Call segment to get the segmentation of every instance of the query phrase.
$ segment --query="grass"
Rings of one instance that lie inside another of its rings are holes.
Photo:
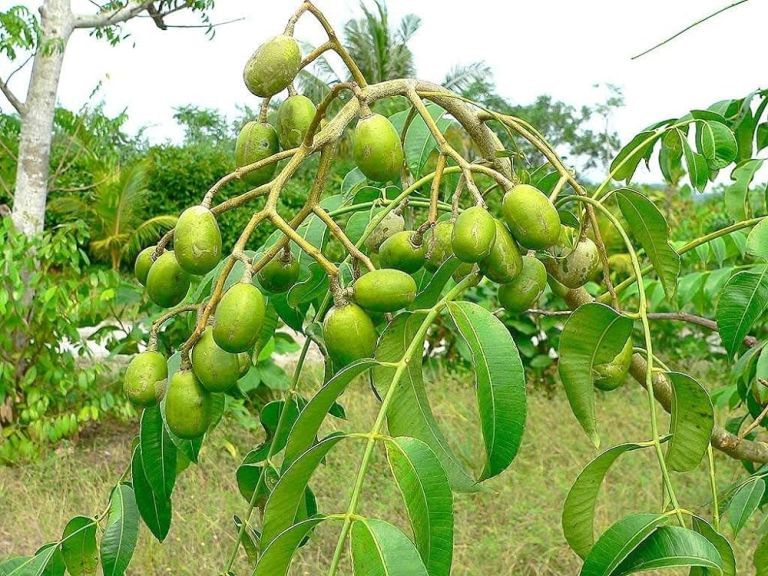
[[[579,471],[595,453],[571,414],[563,393],[556,392],[553,397],[534,391],[530,393],[526,436],[519,456],[507,472],[488,482],[484,492],[455,496],[456,535],[453,575],[462,576],[494,574],[520,576],[578,574],[580,561],[565,544],[559,522],[563,499]],[[103,509],[108,492],[130,458],[130,439],[136,427],[112,427],[48,455],[39,462],[15,468],[0,468],[0,558],[10,554],[30,554],[40,545],[58,537],[68,518],[76,514],[94,514]],[[190,467],[178,480],[174,495],[174,519],[168,540],[161,546],[143,529],[128,575],[192,575],[221,573],[234,541],[233,514],[243,515],[247,505],[237,491],[233,473],[243,455],[262,439],[228,419],[224,421],[204,445],[200,465]],[[624,455],[607,477],[596,514],[600,531],[627,512],[659,510],[661,496],[658,469],[650,449]],[[432,377],[428,388],[440,423],[466,464],[477,472],[483,463],[476,455],[482,447],[476,422],[471,374]],[[599,422],[604,447],[624,441],[648,439],[646,396],[634,385],[603,396],[599,403]],[[319,470],[312,482],[322,512],[345,511],[359,459],[361,442],[342,442]],[[362,499],[364,514],[388,519],[405,527],[400,495],[391,481],[384,455],[377,451]],[[302,549],[291,573],[298,575],[324,574],[335,543],[337,526],[321,527],[310,544]],[[349,421],[334,420],[330,429],[366,430],[376,415],[376,401],[364,383],[350,389],[343,398]],[[703,466],[699,471],[673,478],[682,506],[710,518],[707,473]],[[751,553],[756,543],[756,522],[753,518],[735,546],[741,574],[751,573]],[[718,456],[718,476],[723,485],[743,474],[738,464]],[[250,574],[243,559],[236,566],[236,574]],[[663,574],[688,574],[684,569]],[[343,565],[343,574],[350,574],[349,565]]]

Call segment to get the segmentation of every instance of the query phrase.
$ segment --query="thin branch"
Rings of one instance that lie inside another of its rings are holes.
[[[636,55],[631,57],[631,60],[635,60],[653,51],[670,42],[699,25],[719,15],[720,14],[747,2],[749,0],[739,0],[718,10],[695,22],[686,27],[675,34],[669,37],[650,48]]]
[[[74,18],[74,28],[78,29],[87,28],[100,28],[121,23],[134,17],[147,9],[150,4],[152,4],[152,0],[142,0],[138,2],[133,2],[130,0],[124,6],[104,13],[89,15],[79,15]]]
[[[28,56],[22,63],[11,72],[5,80],[6,84],[9,84],[14,75],[24,68],[34,57],[34,53]]]
[[[648,313],[648,318],[654,320],[677,320],[701,326],[715,332],[720,332],[717,323],[713,320],[685,312],[661,312],[653,313]],[[746,346],[751,348],[757,345],[759,341],[753,336],[748,335],[744,337],[743,341]]]
[[[17,112],[23,117],[26,112],[26,107],[24,103],[19,99],[18,99],[4,80],[0,79],[0,89]]]
[[[179,25],[165,24],[163,30],[174,28],[185,29],[189,29],[204,28],[208,29],[242,21],[246,20],[243,16],[239,18],[237,18],[216,23],[210,24],[188,25]]]

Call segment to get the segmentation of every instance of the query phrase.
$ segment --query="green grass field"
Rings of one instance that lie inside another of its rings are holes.
[[[456,535],[454,575],[577,575],[581,561],[565,545],[560,526],[560,511],[565,494],[580,470],[595,453],[570,412],[563,393],[550,398],[536,391],[530,393],[527,429],[521,452],[509,471],[487,483],[487,491],[455,497]],[[103,509],[110,488],[129,460],[130,438],[136,427],[106,426],[96,434],[48,455],[40,462],[16,468],[0,468],[0,558],[11,553],[31,553],[39,545],[57,538],[68,518],[75,514],[94,514]],[[244,514],[246,505],[235,486],[234,471],[241,457],[261,440],[230,421],[224,421],[203,447],[200,465],[190,467],[178,480],[174,498],[175,511],[171,532],[165,544],[157,544],[143,527],[130,575],[213,575],[221,572],[234,541],[233,514]],[[651,451],[640,451],[625,455],[608,475],[597,514],[601,530],[626,512],[659,510],[661,494],[658,470]],[[483,464],[472,454],[479,454],[480,443],[473,403],[473,383],[470,374],[433,378],[429,389],[440,422],[469,467],[476,470]],[[646,395],[631,383],[615,393],[603,396],[599,403],[599,418],[604,447],[628,440],[646,440],[648,432]],[[311,483],[323,512],[344,511],[360,457],[360,442],[341,443]],[[390,480],[384,456],[378,451],[363,497],[363,514],[386,518],[405,526],[399,494]],[[294,565],[292,575],[322,574],[335,544],[335,526],[322,528]],[[342,398],[350,421],[335,420],[338,428],[362,430],[373,421],[377,402],[362,381]],[[698,472],[673,477],[682,506],[710,518],[707,473],[703,466]],[[751,550],[755,547],[757,526],[754,518],[742,535],[737,550],[740,574],[752,574]],[[718,477],[724,483],[740,475],[739,465],[722,456],[718,458]],[[244,562],[237,566],[237,574],[250,574]],[[684,571],[665,571],[664,574],[688,574]],[[668,424],[664,415],[662,429]]]

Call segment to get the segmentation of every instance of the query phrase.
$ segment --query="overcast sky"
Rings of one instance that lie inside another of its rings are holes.
[[[393,22],[410,11],[422,17],[422,26],[411,44],[420,78],[439,81],[454,64],[484,60],[493,68],[500,94],[522,104],[545,92],[574,105],[596,102],[603,94],[593,86],[598,83],[614,83],[623,89],[627,104],[611,121],[624,141],[651,122],[768,86],[765,44],[768,1],[753,0],[717,17],[655,52],[633,62],[630,57],[731,0],[645,0],[641,2],[622,0],[483,0],[448,2],[444,0],[387,0]],[[161,32],[147,19],[133,21],[125,28],[132,36],[115,49],[81,31],[75,32],[67,51],[59,95],[61,105],[78,109],[99,82],[103,82],[101,96],[112,114],[127,108],[131,131],[145,125],[151,141],[176,140],[181,133],[172,120],[173,107],[188,104],[217,108],[234,117],[237,104],[258,104],[242,83],[242,66],[252,51],[266,38],[279,33],[299,0],[218,0],[211,20],[218,22],[241,17],[245,20],[221,27],[213,40],[206,39],[202,30],[177,29]],[[339,30],[348,18],[359,16],[359,0],[319,0],[315,1]],[[322,30],[309,17],[297,27],[296,36],[315,44],[322,40]],[[16,92],[24,94],[28,77],[19,72],[12,81]],[[88,0],[72,0],[75,11],[93,11]],[[0,75],[10,70],[7,62],[0,61]],[[0,7],[15,4],[20,0],[0,0]],[[40,1],[20,2],[36,9]],[[3,110],[10,110],[1,96]]]

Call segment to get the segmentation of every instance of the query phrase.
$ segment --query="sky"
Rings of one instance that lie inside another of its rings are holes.
[[[622,88],[626,103],[610,120],[624,142],[656,120],[682,115],[691,108],[703,108],[718,100],[742,96],[759,87],[768,87],[768,68],[765,64],[765,24],[768,20],[768,1],[753,0],[724,13],[647,56],[633,61],[630,57],[731,1],[727,0],[579,0],[473,0],[469,2],[438,0],[387,0],[391,20],[398,21],[404,14],[414,13],[422,17],[422,27],[411,42],[419,78],[440,81],[453,65],[485,60],[493,69],[499,93],[515,102],[526,103],[543,93],[577,106],[599,101],[606,93],[594,85],[612,83]],[[239,104],[258,105],[242,83],[242,68],[249,55],[264,39],[280,33],[299,0],[217,0],[212,22],[244,19],[218,28],[214,40],[207,39],[201,29],[174,29],[161,32],[147,18],[132,21],[124,28],[131,36],[115,49],[79,30],[73,36],[67,51],[59,93],[61,105],[79,109],[98,83],[109,113],[128,112],[131,132],[145,126],[150,141],[178,140],[182,133],[172,118],[174,107],[188,104],[216,108],[234,118]],[[359,15],[359,0],[315,0],[338,31],[346,20]],[[296,36],[316,45],[324,39],[320,25],[308,18],[297,25]],[[23,97],[28,79],[23,70],[13,78],[12,87]],[[41,1],[0,0],[0,9],[20,2],[36,10]],[[86,0],[72,0],[75,12],[91,12],[94,6]],[[12,66],[0,59],[0,74],[5,76]],[[182,15],[175,15],[168,22],[191,23]],[[0,108],[11,109],[0,95]]]

